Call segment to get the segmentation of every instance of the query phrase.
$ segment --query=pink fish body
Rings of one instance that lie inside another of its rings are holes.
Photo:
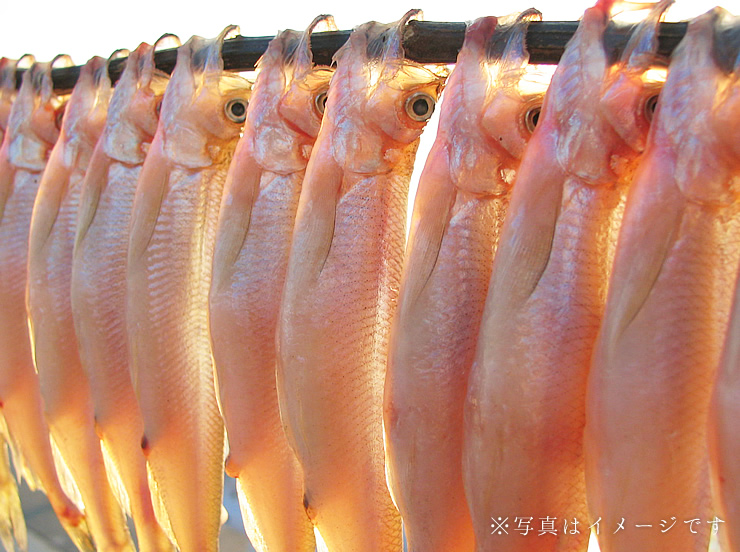
[[[72,315],[70,288],[74,239],[81,184],[95,144],[103,129],[111,89],[105,60],[93,57],[84,67],[65,111],[61,132],[52,152],[40,183],[33,209],[29,236],[27,304],[31,339],[47,418],[53,438],[79,489],[95,546],[100,550],[134,550],[126,527],[123,513],[109,485],[99,440],[95,430],[94,413],[90,386],[80,362]]]
[[[736,141],[719,138],[729,130],[728,120],[717,116],[722,92],[730,79],[714,58],[715,29],[721,25],[722,11],[718,8],[692,21],[682,42],[674,52],[643,157],[628,197],[611,278],[604,320],[594,354],[589,385],[585,439],[589,509],[608,528],[628,516],[632,521],[622,532],[601,531],[598,544],[604,552],[669,550],[677,552],[705,552],[708,546],[713,515],[708,474],[707,427],[711,391],[727,325],[740,253],[740,203],[734,185],[740,167]],[[654,530],[645,531],[634,524],[652,524]]]
[[[140,174],[133,203],[127,265],[126,315],[134,385],[144,424],[142,444],[153,483],[152,492],[163,507],[174,542],[181,552],[215,552],[218,548],[224,468],[224,428],[217,404],[209,336],[208,303],[217,217],[226,174],[237,143],[249,97],[249,85],[241,76],[222,72],[221,47],[226,33],[236,28],[229,27],[213,41],[194,37],[178,49],[178,61],[164,95],[158,127]]]
[[[424,167],[416,196],[412,226],[401,282],[399,305],[392,329],[385,394],[385,428],[389,486],[403,519],[409,551],[472,551],[474,546],[473,528],[464,493],[462,470],[463,408],[467,387],[467,375],[472,362],[498,234],[504,218],[518,164],[531,132],[526,120],[541,107],[542,94],[523,95],[518,88],[528,56],[524,47],[527,18],[536,18],[538,14],[532,10],[512,25],[503,26],[495,17],[480,18],[467,29],[465,42],[446,86],[437,138]],[[497,46],[500,59],[490,58],[490,50]]]
[[[299,464],[285,437],[279,412],[275,374],[275,332],[294,221],[306,165],[321,122],[323,106],[332,71],[325,67],[313,67],[309,43],[310,33],[327,15],[315,20],[306,32],[284,31],[273,40],[259,63],[260,72],[256,81],[247,114],[246,125],[227,178],[219,218],[214,258],[213,281],[210,296],[210,317],[213,352],[220,393],[220,402],[229,441],[229,454],[225,471],[238,479],[243,517],[248,535],[258,552],[278,551],[313,552],[315,548],[313,528],[303,506],[303,482]]]
[[[714,504],[718,515],[725,523],[721,525],[721,534],[724,538],[722,550],[740,550],[740,456],[740,437],[737,430],[740,384],[738,369],[740,362],[740,351],[738,347],[740,340],[740,301],[736,282],[731,318],[715,383],[710,412],[710,432],[709,449],[712,472],[712,488],[715,498]],[[715,109],[716,130],[719,141],[730,149],[730,155],[737,160],[739,152],[736,131],[738,125],[734,123],[740,115],[740,68],[736,62],[731,79]]]
[[[281,415],[291,444],[304,470],[304,505],[329,550],[383,552],[402,550],[400,519],[386,486],[382,423],[383,393],[389,329],[397,298],[405,238],[404,231],[408,186],[418,139],[431,113],[441,85],[440,78],[424,67],[402,60],[401,33],[412,12],[396,24],[382,25],[374,22],[359,26],[336,56],[337,70],[331,82],[324,119],[307,168],[299,202],[278,327],[278,392]]]
[[[38,377],[34,366],[26,312],[26,293],[29,235],[33,207],[42,173],[47,164],[48,156],[59,135],[58,123],[62,100],[52,93],[51,64],[36,63],[24,73],[23,83],[9,115],[5,137],[0,156],[0,399],[12,446],[17,471],[26,478],[32,488],[38,487],[45,492],[59,520],[81,550],[92,549],[82,513],[65,492],[56,470]]]
[[[536,129],[522,160],[496,254],[465,405],[463,464],[466,493],[474,524],[477,551],[586,551],[589,538],[582,435],[585,421],[585,393],[591,353],[603,312],[606,289],[625,194],[640,153],[638,126],[647,130],[645,108],[651,88],[614,77],[602,42],[612,2],[600,2],[586,12],[553,77]],[[651,65],[658,19],[669,2],[661,2],[637,30],[618,70],[642,73]],[[541,534],[541,524],[557,518],[558,530]],[[496,530],[496,521],[509,519],[508,532]],[[609,113],[617,107],[625,117],[616,121]],[[528,524],[539,531],[525,533]]]
[[[3,427],[0,431],[4,440],[0,442],[0,541],[7,550],[13,550],[16,543],[23,550],[27,549],[27,534],[25,521],[21,507],[17,483],[11,471],[10,460],[6,443],[10,441],[10,437],[7,433],[7,428]],[[7,58],[0,58],[0,145],[6,131],[11,108],[16,95],[15,61]],[[11,168],[0,161],[0,170],[8,170]],[[4,189],[0,193],[0,197],[9,192]],[[7,187],[9,178],[1,184]],[[3,221],[0,217],[0,226]],[[0,417],[5,424],[4,418]]]
[[[130,376],[125,312],[126,266],[130,217],[138,177],[157,125],[157,109],[166,85],[167,76],[154,71],[153,46],[143,44],[128,56],[126,67],[117,84],[112,97],[105,128],[93,153],[82,185],[72,269],[71,290],[72,307],[82,366],[89,380],[97,433],[110,456],[127,495],[127,500],[136,529],[139,550],[152,552],[172,549],[168,539],[157,523],[149,491],[145,459],[140,447],[143,425]]]

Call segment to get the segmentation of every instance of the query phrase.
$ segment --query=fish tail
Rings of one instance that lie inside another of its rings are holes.
[[[90,531],[86,520],[84,517],[76,524],[74,524],[62,516],[58,516],[62,526],[68,535],[70,539],[80,552],[95,552],[96,550],[92,540]]]
[[[0,541],[8,552],[18,550],[27,551],[27,534],[25,521],[21,507],[17,483],[11,472],[9,456],[4,442],[0,447]]]
[[[119,470],[114,459],[114,456],[109,446],[105,441],[101,440],[101,449],[103,453],[103,458],[106,469],[108,480],[114,495],[126,516],[131,517],[131,507],[129,498]]]
[[[156,519],[164,532],[172,543],[177,543],[165,506],[158,483],[152,473],[151,466],[147,462],[147,473],[152,503]]]

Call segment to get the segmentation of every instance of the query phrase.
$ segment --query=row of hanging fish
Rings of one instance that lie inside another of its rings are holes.
[[[510,17],[484,17],[470,24],[453,73],[405,60],[400,38],[415,9],[393,24],[368,23],[355,29],[330,68],[312,64],[310,33],[335,27],[330,16],[318,16],[305,32],[283,31],[269,44],[254,84],[223,70],[220,48],[234,26],[211,41],[196,36],[180,47],[171,77],[154,68],[154,51],[175,37],[128,52],[125,69],[114,89],[105,59],[87,62],[69,99],[54,94],[50,69],[71,64],[67,57],[30,65],[16,93],[14,61],[0,63],[0,394],[4,442],[0,455],[0,537],[7,550],[27,547],[15,473],[46,494],[60,522],[80,551],[134,551],[125,518],[131,517],[139,551],[216,552],[222,518],[223,471],[236,479],[245,530],[257,552],[401,552],[403,527],[409,552],[585,551],[592,533],[604,552],[706,551],[715,526],[725,551],[740,550],[740,435],[734,414],[740,407],[740,297],[732,303],[740,254],[740,205],[735,187],[740,168],[736,120],[740,104],[740,72],[717,55],[720,33],[732,18],[718,7],[693,21],[671,59],[666,78],[655,78],[658,22],[672,0],[653,3],[616,62],[603,45],[614,0],[599,0],[584,15],[548,86],[529,81],[526,25],[541,18],[534,8]],[[408,188],[418,142],[445,86],[439,126],[416,192],[408,244],[405,235]]]

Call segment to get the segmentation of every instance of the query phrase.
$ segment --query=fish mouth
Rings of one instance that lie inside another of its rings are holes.
[[[205,39],[199,36],[194,36],[180,48],[190,54],[190,69],[193,75],[202,74],[220,74],[223,70],[223,61],[221,55],[223,44],[225,40],[238,36],[240,31],[238,25],[227,25],[215,39]]]

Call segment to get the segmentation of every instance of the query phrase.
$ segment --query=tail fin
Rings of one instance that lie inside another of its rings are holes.
[[[25,521],[21,507],[17,483],[11,472],[9,457],[4,441],[0,446],[0,539],[6,551],[13,552],[17,550],[27,551],[27,535]]]

